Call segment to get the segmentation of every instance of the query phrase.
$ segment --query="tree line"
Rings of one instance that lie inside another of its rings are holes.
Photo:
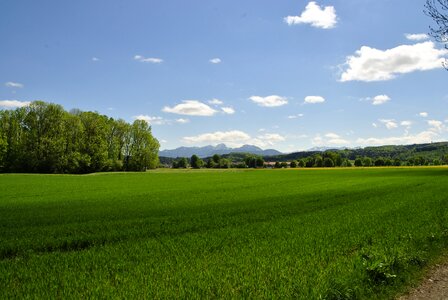
[[[190,159],[182,157],[172,161],[171,168],[193,168],[197,169],[202,168],[294,168],[310,168],[354,167],[389,166],[413,166],[444,165],[448,164],[448,154],[439,159],[429,159],[422,156],[417,156],[411,157],[405,160],[380,157],[373,158],[365,156],[363,157],[357,157],[353,160],[343,156],[339,153],[331,151],[326,151],[313,154],[309,156],[294,160],[288,161],[270,161],[268,156],[264,158],[260,156],[245,154],[242,158],[241,154],[232,154],[222,157],[216,154],[212,157],[203,160],[196,155],[192,155]]]
[[[210,158],[203,160],[196,155],[192,155],[190,159],[183,157],[177,159],[172,161],[171,168],[186,168],[190,167],[195,169],[204,168],[218,168],[222,169],[235,168],[263,168],[265,163],[263,158],[260,156],[247,154],[242,161],[234,162],[228,158],[224,158],[217,154],[215,154]]]
[[[75,109],[68,112],[60,105],[38,101],[34,101],[30,105],[12,110],[0,110],[0,172],[74,173],[85,173],[105,171],[143,171],[149,168],[156,168],[158,164],[158,158],[159,142],[152,136],[151,128],[147,122],[140,120],[136,120],[130,124],[121,119],[117,120],[95,112],[86,112]]]

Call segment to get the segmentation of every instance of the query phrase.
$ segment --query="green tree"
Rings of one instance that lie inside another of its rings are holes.
[[[374,163],[375,166],[384,166],[385,164],[385,162],[383,158],[377,158]]]
[[[190,164],[192,168],[198,169],[202,167],[204,163],[203,163],[202,159],[201,159],[196,155],[192,155],[190,159]]]
[[[216,165],[214,161],[212,161],[214,160],[209,158],[206,163],[206,168],[215,168],[215,164]]]
[[[356,167],[360,167],[363,166],[363,162],[361,158],[356,158],[354,164]]]
[[[219,162],[219,168],[223,168],[225,169],[230,168],[231,163],[230,160],[223,158],[221,158]]]
[[[290,167],[293,168],[297,168],[297,163],[294,159],[292,162],[291,160]]]
[[[305,161],[302,159],[301,158],[298,162],[298,167],[302,168],[305,167]]]
[[[332,159],[330,157],[326,157],[323,162],[323,166],[328,168],[329,167],[334,167],[334,163]]]
[[[188,168],[188,160],[184,157],[180,158],[177,162],[178,169],[179,168]]]
[[[256,160],[256,167],[261,168],[265,167],[264,166],[264,159],[261,157],[257,157]]]
[[[363,166],[368,167],[372,166],[372,159],[369,157],[365,157],[363,160]]]
[[[220,160],[221,158],[218,154],[214,154],[212,158],[213,162],[217,165],[219,165]]]
[[[151,135],[151,128],[147,122],[143,120],[135,120],[131,127],[132,144],[132,149],[130,154],[131,158],[130,169],[137,171],[144,171],[147,169],[153,169],[157,167],[159,161],[158,158],[159,142]]]
[[[3,170],[4,164],[4,160],[6,156],[7,150],[7,141],[5,136],[0,127],[0,170]]]
[[[314,161],[314,167],[323,167],[323,160],[322,156],[318,154],[318,155],[315,156]]]

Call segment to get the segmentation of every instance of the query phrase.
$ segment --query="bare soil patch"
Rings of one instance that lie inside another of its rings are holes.
[[[418,300],[423,299],[438,300],[442,300],[448,299],[448,260],[446,260],[442,263],[438,264],[431,268],[421,283],[418,287],[412,289],[409,293],[398,298],[398,300]]]

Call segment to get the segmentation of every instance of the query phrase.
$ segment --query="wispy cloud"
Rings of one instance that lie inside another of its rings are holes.
[[[356,140],[357,144],[364,146],[392,145],[403,144],[409,144],[428,143],[432,142],[438,139],[438,134],[432,131],[424,131],[414,135],[407,135],[392,137],[388,137],[376,138],[372,137],[368,138],[360,138]]]
[[[288,102],[287,98],[276,95],[272,95],[264,97],[258,96],[251,96],[249,99],[260,106],[267,107],[276,107],[286,105]]]
[[[176,119],[176,123],[185,124],[190,122],[190,120],[185,118],[178,118],[180,119]]]
[[[391,119],[380,119],[379,121],[384,124],[386,128],[390,130],[391,129],[397,128],[398,127],[398,123],[395,120]]]
[[[372,100],[372,105],[380,105],[385,103],[391,100],[392,99],[388,96],[386,95],[379,95],[375,96]]]
[[[95,62],[99,61],[100,59],[96,57],[92,57],[92,59],[91,60]]]
[[[153,125],[163,125],[168,123],[169,122],[161,117],[157,116],[139,115],[138,115],[134,117],[134,119],[139,120],[143,120],[147,122],[148,124]]]
[[[288,16],[284,18],[284,23],[285,21],[288,25],[303,24],[309,24],[314,27],[325,29],[329,29],[334,28],[337,22],[337,17],[335,9],[333,6],[320,7],[315,1],[310,1],[307,5],[305,9],[300,16]]]
[[[170,107],[166,106],[161,110],[164,112],[178,114],[182,115],[199,116],[212,116],[217,113],[217,111],[206,104],[201,102],[197,100],[185,100],[180,104],[178,104],[173,107]]]
[[[27,101],[11,100],[0,100],[0,107],[2,107],[8,109],[18,108],[21,107],[27,106],[32,102]]]
[[[234,144],[235,143],[240,144],[250,140],[251,136],[242,131],[236,130],[230,131],[218,131],[211,133],[206,133],[194,136],[188,136],[183,138],[182,140],[187,143],[191,144],[198,143],[214,143],[212,144],[221,143],[230,143]]]
[[[316,135],[311,141],[313,145],[318,146],[345,146],[350,144],[350,141],[344,139],[339,135],[335,133],[328,133],[323,136],[323,137],[319,134]]]
[[[223,103],[224,102],[216,98],[212,98],[214,99],[208,101],[209,104],[216,105],[222,105]]]
[[[9,81],[11,82],[6,82],[5,85],[6,87],[13,88],[24,88],[24,84],[16,82],[13,82]]]
[[[426,112],[420,112],[419,115],[420,116],[425,118],[428,117],[428,113]]]
[[[304,114],[300,113],[295,115],[290,115],[286,118],[291,119],[296,119],[304,116]]]
[[[235,112],[235,110],[231,107],[221,107],[221,110],[226,114],[234,114]]]
[[[136,60],[140,62],[148,63],[159,64],[163,62],[164,60],[160,58],[149,57],[147,58],[143,56],[139,55],[135,55],[134,58],[134,60]]]
[[[429,37],[428,35],[424,33],[415,34],[411,34],[407,33],[409,34],[405,34],[406,39],[413,41],[420,41],[429,39]]]
[[[321,96],[306,96],[304,100],[304,103],[309,104],[314,104],[321,103],[325,102],[325,98]]]
[[[344,65],[340,81],[344,82],[349,81],[363,81],[367,82],[374,81],[381,81],[394,79],[397,75],[419,71],[431,70],[443,67],[444,57],[448,54],[448,50],[442,49],[436,49],[433,42],[429,41],[410,45],[401,45],[391,49],[381,50],[365,46],[356,51],[354,55],[348,56]]]
[[[223,61],[219,58],[213,58],[208,61],[213,64],[218,64],[222,62]]]
[[[266,147],[275,145],[276,143],[286,141],[285,137],[277,133],[266,133],[253,137],[245,132],[238,130],[234,130],[230,131],[219,131],[208,133],[206,133],[194,136],[189,136],[182,138],[182,141],[189,144],[215,144],[224,143],[230,146],[234,147],[238,147],[244,144],[249,144],[254,145],[260,147]]]

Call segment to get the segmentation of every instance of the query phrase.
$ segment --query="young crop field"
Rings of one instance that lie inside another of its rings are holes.
[[[423,168],[408,168],[245,170],[216,170],[152,171],[144,173],[110,173],[87,175],[0,175],[0,298],[147,298],[299,298],[303,299],[392,298],[418,280],[424,268],[445,251],[448,245],[448,168]]]

